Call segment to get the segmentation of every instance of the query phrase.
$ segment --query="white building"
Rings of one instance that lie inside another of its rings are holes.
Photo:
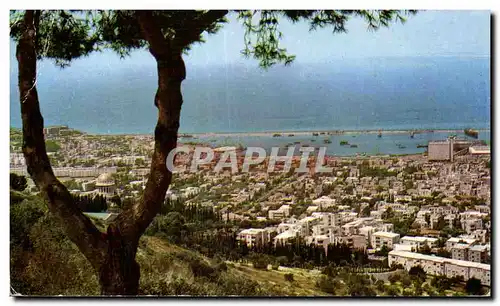
[[[329,236],[327,235],[314,235],[312,236],[308,236],[306,239],[306,243],[311,244],[313,244],[319,246],[323,246],[326,252],[327,249],[329,244],[332,243],[332,242]]]
[[[430,248],[435,247],[438,239],[436,238],[427,237],[415,236],[405,236],[400,239],[400,243],[404,245],[409,245],[414,247],[418,249],[419,248],[423,247],[425,245],[429,246]]]
[[[475,145],[469,147],[469,153],[473,155],[490,155],[491,153],[490,147],[488,146],[483,146]]]
[[[333,213],[329,213],[313,212],[311,216],[314,217],[319,217],[320,219],[320,224],[324,225],[325,226],[340,226],[341,224],[341,217],[339,214]]]
[[[427,274],[434,275],[443,275],[450,278],[455,276],[462,277],[465,281],[473,277],[479,279],[483,285],[490,286],[490,265],[474,262],[450,259],[442,257],[426,255],[411,252],[394,250],[389,253],[388,262],[389,266],[396,264],[402,265],[406,270],[410,270],[413,266],[421,266]]]
[[[389,249],[393,249],[394,245],[398,243],[400,238],[400,235],[396,233],[388,232],[383,232],[379,231],[372,234],[371,241],[371,245],[373,249],[380,249],[384,246],[385,246]]]
[[[407,244],[394,244],[393,246],[393,250],[399,251],[416,252],[416,246],[411,245]]]
[[[269,242],[269,233],[264,229],[257,229],[251,228],[242,231],[238,234],[237,239],[238,240],[243,242],[247,244],[248,247],[259,246],[261,246]]]
[[[25,159],[23,153],[10,153],[10,167],[25,167],[26,165]]]
[[[104,173],[100,175],[99,176],[95,182],[95,186],[99,194],[104,196],[105,197],[109,198],[114,196],[116,188],[114,179],[110,173]]]
[[[289,240],[294,238],[299,237],[299,231],[295,230],[290,230],[283,232],[274,237],[273,242],[274,240],[274,246],[278,245],[276,244],[281,244],[283,245],[289,242]]]
[[[269,213],[269,219],[282,219],[286,218],[290,216],[290,211],[291,209],[289,205],[282,205],[279,209],[275,210],[269,210],[268,215]]]
[[[481,263],[486,261],[487,257],[487,251],[488,253],[487,246],[485,245],[475,245],[468,248],[468,259],[469,261]]]
[[[448,239],[445,246],[446,250],[450,252],[455,245],[459,243],[463,243],[465,244],[472,245],[476,243],[477,241],[476,239],[468,238],[463,238],[453,237],[449,239]]]
[[[454,245],[451,250],[452,255],[452,259],[461,260],[468,260],[468,251],[469,245],[467,244],[462,243],[458,243]]]
[[[431,161],[453,161],[453,141],[449,140],[439,140],[435,141],[430,141],[428,145],[428,160]]]
[[[483,229],[483,224],[482,219],[476,218],[478,219],[469,219],[463,220],[461,221],[462,229],[468,234],[470,234],[477,230],[479,230]]]
[[[323,196],[321,197],[316,199],[312,201],[314,205],[319,207],[319,209],[323,209],[335,206],[336,200],[331,198],[327,196]]]

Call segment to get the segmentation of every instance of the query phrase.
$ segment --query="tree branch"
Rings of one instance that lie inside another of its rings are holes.
[[[158,119],[155,131],[155,146],[151,164],[150,173],[142,199],[131,206],[120,214],[115,222],[122,236],[127,241],[130,250],[134,250],[140,237],[152,221],[155,216],[159,213],[172,178],[172,173],[166,168],[166,159],[170,151],[177,147],[177,134],[179,125],[181,106],[183,101],[181,91],[181,83],[185,77],[185,68],[180,49],[172,47],[171,41],[163,37],[161,29],[152,17],[152,13],[148,11],[139,11],[137,15],[141,30],[150,47],[150,51],[157,61],[158,77],[158,88],[155,99],[155,103],[158,108]]]
[[[46,152],[43,130],[43,119],[40,109],[36,86],[36,31],[39,25],[39,14],[29,10],[24,15],[24,27],[22,36],[17,45],[16,56],[18,61],[19,77],[19,86],[23,131],[23,150],[28,172],[48,202],[49,210],[53,213],[64,229],[69,238],[77,245],[80,250],[88,259],[97,271],[100,267],[106,246],[99,231],[87,216],[83,214],[75,204],[66,187],[55,177]]]
[[[165,57],[170,48],[169,42],[165,38],[162,33],[161,29],[158,25],[158,22],[152,11],[140,10],[135,13],[143,36],[145,40],[149,43],[149,49],[152,54],[157,60],[162,57]]]
[[[201,17],[188,22],[187,22],[185,27],[176,30],[176,36],[174,40],[174,44],[181,47],[183,49],[193,43],[199,40],[201,34],[209,28],[216,22],[223,18],[228,14],[229,10],[211,10],[201,15]]]

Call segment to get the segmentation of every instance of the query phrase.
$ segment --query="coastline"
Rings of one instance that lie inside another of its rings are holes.
[[[314,132],[318,134],[317,136],[335,136],[359,134],[376,134],[381,133],[382,135],[387,134],[408,134],[413,133],[417,134],[424,133],[463,133],[464,129],[408,129],[404,130],[398,129],[393,130],[389,129],[381,129],[379,130],[322,130],[300,131],[276,131],[254,132],[244,132],[202,133],[179,133],[179,138],[193,138],[198,137],[202,138],[209,137],[233,137],[237,136],[242,137],[272,137],[277,134],[281,137],[306,136],[313,136]],[[491,129],[486,129],[475,129],[479,132],[491,131]],[[293,136],[289,135],[293,134]]]
[[[317,136],[339,136],[346,135],[369,134],[376,134],[380,133],[383,135],[406,134],[415,133],[413,134],[434,133],[463,133],[465,129],[441,129],[370,129],[358,130],[352,129],[340,130],[298,130],[247,132],[213,132],[191,133],[179,132],[177,137],[185,139],[201,137],[199,138],[214,137],[272,137],[278,133],[281,137],[306,136],[314,136],[313,134],[317,133]],[[153,134],[147,133],[96,133],[86,132],[83,130],[73,129],[81,132],[85,135],[92,136],[153,136]],[[489,128],[472,128],[480,132],[491,132],[491,127]],[[10,128],[20,130],[21,128],[11,126]]]

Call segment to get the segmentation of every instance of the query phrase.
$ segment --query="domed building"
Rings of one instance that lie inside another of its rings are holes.
[[[112,197],[115,193],[116,188],[114,179],[113,178],[111,173],[102,173],[97,179],[95,185],[98,191],[98,193],[106,197]]]

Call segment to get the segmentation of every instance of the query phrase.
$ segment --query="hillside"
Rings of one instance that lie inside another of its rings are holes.
[[[285,281],[284,274],[291,272],[280,269],[265,271],[241,264],[226,262],[216,259],[210,259],[195,252],[178,246],[158,237],[144,236],[140,242],[137,259],[141,267],[140,295],[220,295],[239,296],[300,295],[325,295],[314,287],[316,276],[303,272],[294,271],[294,282]],[[25,295],[62,295],[66,296],[91,295],[99,295],[99,285],[90,265],[76,247],[66,237],[46,208],[43,202],[37,196],[29,196],[21,192],[11,192],[11,237],[10,241],[11,263],[11,285],[16,292]],[[94,220],[98,227],[104,229],[101,220]]]
[[[278,266],[275,261],[260,267],[253,265],[259,262],[259,255],[250,253],[239,262],[225,261],[217,257],[209,258],[197,252],[169,242],[168,237],[161,231],[153,235],[146,235],[141,238],[136,258],[141,268],[139,295],[168,296],[320,296],[328,295],[341,296],[412,296],[463,295],[463,286],[439,277],[422,277],[398,270],[384,273],[371,273],[369,268],[358,267],[358,271],[351,271],[344,267],[329,265],[322,271]],[[39,197],[22,192],[10,191],[10,248],[11,286],[13,291],[23,295],[76,296],[98,296],[100,291],[97,277],[90,265],[77,248],[66,236],[47,209],[45,204]],[[104,225],[101,220],[93,219],[97,226],[104,231]]]

